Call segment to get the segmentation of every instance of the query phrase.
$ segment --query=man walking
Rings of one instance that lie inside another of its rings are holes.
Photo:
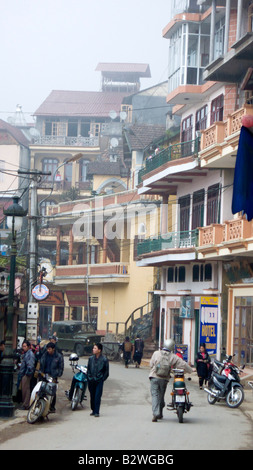
[[[152,356],[150,361],[150,365],[151,369],[149,376],[152,401],[152,409],[153,415],[152,422],[157,422],[157,420],[163,418],[163,409],[165,405],[164,397],[169,380],[170,376],[170,369],[177,368],[183,369],[190,374],[193,371],[189,365],[173,352],[175,348],[175,343],[173,339],[169,339],[164,341],[164,346],[162,350],[155,351]]]
[[[88,386],[90,394],[90,400],[92,413],[90,414],[95,417],[99,417],[99,414],[104,381],[108,378],[109,374],[109,363],[106,357],[102,355],[102,351],[103,347],[101,343],[96,343],[93,348],[93,355],[89,358],[88,363],[87,372],[88,382]]]

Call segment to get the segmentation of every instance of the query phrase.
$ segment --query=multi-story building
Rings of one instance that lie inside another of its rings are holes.
[[[162,270],[162,281],[159,293],[161,309],[160,339],[172,335],[179,344],[187,344],[189,360],[193,361],[200,342],[205,342],[210,353],[220,355],[223,347],[237,354],[239,362],[245,359],[248,364],[252,364],[252,328],[253,322],[251,271],[251,248],[252,224],[241,217],[232,214],[231,204],[232,200],[234,171],[242,118],[245,113],[253,113],[252,104],[245,104],[251,90],[246,91],[244,79],[252,61],[252,2],[247,2],[185,1],[171,3],[171,16],[162,34],[169,40],[170,59],[168,104],[173,105],[173,114],[181,117],[181,142],[159,153],[140,172],[139,194],[153,194],[162,196],[164,205],[161,230],[152,238],[148,238],[138,245],[139,266],[160,266]],[[238,292],[235,285],[227,287],[232,278],[239,283]]]
[[[147,64],[100,64],[96,69],[102,71],[102,90],[98,92],[69,92],[53,91],[35,113],[37,121],[31,146],[31,165],[34,170],[52,173],[43,177],[37,188],[43,223],[38,234],[38,251],[42,267],[46,267],[48,273],[45,279],[49,286],[51,293],[48,298],[41,302],[39,315],[40,333],[44,335],[50,330],[51,321],[65,318],[82,319],[89,319],[101,330],[105,330],[108,323],[121,323],[125,323],[132,311],[149,302],[156,282],[155,271],[152,267],[139,279],[139,271],[135,265],[137,228],[135,218],[131,216],[130,232],[120,234],[114,239],[107,239],[102,222],[102,235],[95,237],[94,229],[90,238],[73,232],[73,227],[78,225],[79,216],[74,215],[81,203],[93,214],[90,224],[94,227],[94,219],[101,217],[100,212],[109,211],[115,206],[119,212],[129,206],[135,206],[148,198],[138,196],[134,190],[134,166],[139,166],[132,152],[136,150],[125,138],[125,133],[132,134],[135,130],[135,139],[139,141],[138,151],[142,153],[153,140],[165,136],[166,113],[171,107],[166,104],[165,87],[156,86],[152,96],[151,89],[147,91],[148,105],[152,105],[153,99],[163,100],[163,125],[151,126],[142,120],[140,128],[136,129],[131,122],[136,106],[135,101],[140,90],[140,77],[148,77],[150,73]],[[123,97],[129,97],[126,103]]]

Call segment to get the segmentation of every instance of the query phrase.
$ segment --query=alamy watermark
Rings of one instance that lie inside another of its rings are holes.
[[[104,205],[104,198],[101,196],[93,199],[93,207],[91,208],[89,204],[81,203],[75,205],[72,212],[72,217],[76,219],[73,225],[73,236],[88,239],[94,237],[99,240],[105,237],[109,240],[118,239],[130,239],[136,236],[144,236],[148,234],[154,238],[158,237],[161,230],[165,227],[168,220],[168,204],[162,204],[159,202],[133,202],[125,204],[114,204]],[[175,208],[178,204],[173,204],[172,208],[172,212],[176,213]],[[163,236],[166,237],[166,230]]]

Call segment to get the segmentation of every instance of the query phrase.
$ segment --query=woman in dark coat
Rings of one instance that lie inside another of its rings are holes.
[[[208,378],[209,373],[210,363],[211,362],[210,357],[207,352],[205,346],[205,344],[201,343],[200,348],[196,358],[196,366],[197,372],[199,379],[199,388],[202,389],[204,381],[206,382]]]

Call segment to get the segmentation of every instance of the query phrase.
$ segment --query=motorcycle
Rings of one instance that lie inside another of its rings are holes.
[[[30,405],[27,416],[27,421],[29,424],[33,424],[41,418],[47,418],[48,420],[48,415],[51,411],[50,410],[53,399],[56,395],[57,388],[57,384],[52,377],[47,374],[40,373],[41,380],[35,385],[32,391],[30,401]]]
[[[223,361],[223,363],[218,363],[218,372],[213,370],[208,384],[208,388],[203,389],[208,393],[207,397],[209,404],[214,404],[221,400],[225,400],[228,407],[232,408],[236,408],[240,406],[244,399],[244,393],[242,384],[240,383],[240,379],[239,375],[243,370],[244,366],[240,370],[232,361],[232,356],[227,356],[226,360]]]
[[[174,377],[173,388],[171,393],[172,397],[172,403],[167,405],[167,409],[170,411],[176,411],[178,417],[179,423],[183,423],[183,417],[184,413],[190,412],[190,408],[194,405],[189,401],[189,392],[186,387],[184,375],[184,369],[173,369]],[[191,380],[190,376],[187,380]]]
[[[79,358],[76,353],[72,353],[69,358],[70,364],[72,368],[74,374],[76,368],[78,371],[73,377],[71,385],[70,390],[65,392],[67,397],[71,402],[71,409],[74,411],[77,407],[79,403],[82,405],[83,400],[86,400],[87,398],[85,394],[87,387],[87,366],[78,365]]]

